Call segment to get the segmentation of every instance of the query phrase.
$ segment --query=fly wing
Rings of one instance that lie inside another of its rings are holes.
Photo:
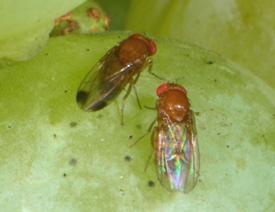
[[[122,66],[117,56],[118,46],[115,46],[107,52],[107,53],[89,72],[85,77],[81,83],[78,90],[77,95],[77,102],[81,108],[87,111],[94,111],[99,110],[106,106],[110,101],[118,95],[125,86],[127,82],[127,78],[125,74],[132,66]]]
[[[168,189],[171,190],[182,191],[186,193],[192,190],[196,184],[199,174],[199,151],[197,142],[195,125],[193,112],[190,111],[188,119],[184,124],[174,123],[169,123],[164,129],[164,127],[160,129],[157,139],[158,147],[158,159],[157,157],[158,165],[158,173],[160,182]]]

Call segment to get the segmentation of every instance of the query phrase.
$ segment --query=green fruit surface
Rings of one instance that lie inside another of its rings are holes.
[[[68,12],[80,4],[84,2],[84,0],[73,0],[69,1],[65,0],[28,0],[24,1],[16,0],[2,0],[0,3],[0,15],[1,19],[0,24],[0,64],[12,61],[19,61],[26,60],[34,56],[46,45],[50,32],[53,27],[55,18],[56,18]]]
[[[149,161],[147,172],[144,171],[147,159],[153,151],[149,135],[130,149],[130,146],[136,139],[143,135],[156,116],[156,111],[138,108],[134,93],[127,98],[125,109],[125,125],[121,127],[119,108],[124,91],[118,99],[99,112],[87,113],[78,108],[75,98],[79,84],[86,74],[105,53],[119,41],[129,35],[124,33],[92,35],[72,35],[61,37],[50,38],[47,46],[38,56],[31,60],[0,68],[0,188],[0,208],[4,211],[220,211],[274,211],[274,173],[275,101],[275,94],[266,84],[248,71],[228,62],[211,52],[183,43],[157,39],[158,50],[154,58],[153,72],[170,81],[176,81],[187,89],[192,108],[196,113],[196,118],[201,160],[201,168],[199,182],[193,191],[188,194],[169,192],[158,182],[154,160]],[[136,85],[142,105],[153,107],[157,98],[154,90],[163,82],[151,75],[145,69]],[[154,187],[148,186],[148,181],[154,181]],[[131,161],[125,160],[130,155]]]

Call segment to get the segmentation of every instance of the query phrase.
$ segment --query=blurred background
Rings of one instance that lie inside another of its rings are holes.
[[[109,18],[109,26],[102,30],[125,30],[143,32],[169,39],[175,39],[181,42],[191,43],[219,53],[223,57],[228,59],[242,67],[249,70],[254,74],[264,80],[269,87],[275,88],[275,62],[274,58],[275,54],[275,2],[268,0],[257,0],[253,1],[245,0],[156,0],[118,0],[114,1],[102,0],[89,0],[88,2],[96,8],[100,8],[101,12]],[[69,2],[62,0],[50,0],[45,3],[44,1],[30,0],[22,2],[15,0],[2,0],[0,3],[0,15],[5,18],[0,27],[0,58],[2,61],[13,60],[24,60],[34,56],[37,52],[42,49],[48,39],[48,35],[53,26],[53,20],[60,16],[65,14],[85,2],[84,0],[73,0]],[[95,30],[92,32],[97,32],[101,30]]]

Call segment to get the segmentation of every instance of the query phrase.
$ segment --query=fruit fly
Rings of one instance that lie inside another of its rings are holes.
[[[149,133],[157,120],[157,126],[153,128],[152,143],[156,159],[158,176],[159,180],[164,187],[170,190],[177,191],[182,191],[186,193],[192,190],[196,184],[199,174],[199,149],[196,134],[195,120],[193,112],[190,108],[190,104],[187,96],[187,92],[184,87],[174,83],[169,83],[165,82],[158,87],[156,91],[159,98],[156,105],[157,113],[157,118],[150,126],[147,133]],[[144,134],[139,140],[145,136]]]
[[[123,101],[121,109],[123,115],[124,101],[130,93],[132,86],[133,88],[138,79],[141,72],[148,66],[151,74],[152,60],[152,56],[157,52],[156,44],[154,41],[140,34],[133,34],[109,50],[99,61],[86,76],[81,83],[78,90],[76,99],[79,106],[86,111],[97,111],[103,108],[115,98],[116,98],[125,87],[128,86],[125,96],[123,97]],[[137,99],[140,107],[140,105],[138,98]]]

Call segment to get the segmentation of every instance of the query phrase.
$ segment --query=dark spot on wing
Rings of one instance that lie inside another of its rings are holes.
[[[78,103],[83,104],[85,103],[88,97],[88,93],[84,91],[78,91],[76,99]]]
[[[106,105],[107,107],[107,102],[103,101],[99,101],[94,104],[93,105],[91,108],[93,111],[96,111],[101,109],[105,107]]]

